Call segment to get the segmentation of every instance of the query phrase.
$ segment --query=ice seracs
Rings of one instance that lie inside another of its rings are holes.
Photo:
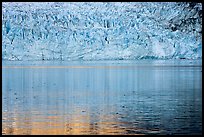
[[[32,3],[28,2],[2,2],[2,59],[5,60],[101,60],[106,59],[110,60],[125,59],[142,59],[146,58],[159,59],[166,59],[179,58],[196,59],[202,57],[202,3],[166,2],[110,2],[84,2],[80,3],[68,2],[65,3],[61,2],[36,2]]]

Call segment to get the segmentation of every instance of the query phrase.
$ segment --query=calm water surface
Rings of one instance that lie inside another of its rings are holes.
[[[180,60],[160,61],[144,60],[142,61],[107,61],[65,62],[37,61],[33,62],[9,61],[3,61],[2,74],[2,134],[166,134],[202,134],[202,60]]]

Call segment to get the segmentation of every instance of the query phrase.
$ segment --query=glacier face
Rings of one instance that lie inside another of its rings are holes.
[[[64,3],[58,2],[29,3],[17,2],[2,2],[2,60],[103,60],[138,59],[144,59],[148,58],[157,59],[171,59],[178,58],[197,59],[202,57],[202,3],[152,2],[77,2],[68,2]]]

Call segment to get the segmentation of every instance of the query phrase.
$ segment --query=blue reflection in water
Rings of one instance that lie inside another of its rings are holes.
[[[2,113],[2,134],[49,134],[49,132],[55,134],[202,134],[202,82],[201,61],[152,61],[145,60],[143,61],[118,61],[74,62],[3,62],[3,66],[49,66],[46,68],[3,68],[2,89],[3,106]],[[67,68],[56,68],[52,66],[82,66],[78,68],[65,67]],[[85,66],[93,66],[90,68]]]

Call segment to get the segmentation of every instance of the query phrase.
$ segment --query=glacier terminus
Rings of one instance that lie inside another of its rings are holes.
[[[2,59],[5,60],[117,60],[148,59],[197,59],[202,58],[202,4],[190,2],[41,2],[30,2],[26,3],[20,2],[2,2]]]

